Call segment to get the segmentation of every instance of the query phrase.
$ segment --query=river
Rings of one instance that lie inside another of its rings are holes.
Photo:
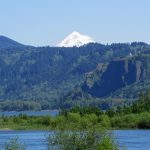
[[[12,138],[18,137],[19,141],[25,146],[27,150],[46,150],[47,145],[46,138],[47,138],[49,134],[53,134],[53,132],[43,131],[0,131],[0,147],[3,147],[5,143],[6,143]],[[114,132],[114,136],[117,142],[120,146],[120,147],[124,147],[128,150],[149,150],[150,148],[150,130],[116,130],[112,132]]]
[[[29,116],[44,116],[48,115],[55,116],[59,113],[59,110],[43,110],[41,111],[18,111],[20,112],[14,111],[10,111],[0,112],[0,116],[9,116],[7,117],[12,116],[18,116],[20,114],[25,114]]]

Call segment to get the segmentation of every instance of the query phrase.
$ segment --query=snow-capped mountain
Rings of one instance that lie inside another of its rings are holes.
[[[89,43],[94,43],[93,39],[90,37],[86,35],[83,35],[78,32],[75,31],[73,32],[68,36],[59,44],[56,46],[63,47],[73,47],[74,46],[79,47]]]

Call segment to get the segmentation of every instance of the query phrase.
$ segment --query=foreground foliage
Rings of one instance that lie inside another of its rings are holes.
[[[5,144],[4,149],[7,150],[25,150],[25,146],[21,143],[19,142],[18,138],[12,138],[14,139],[10,139],[10,141]]]
[[[49,150],[51,149],[62,150],[119,150],[118,146],[116,145],[111,136],[105,134],[107,133],[103,131],[103,132],[98,130],[94,128],[91,128],[87,130],[83,132],[84,131],[72,131],[74,132],[66,131],[60,131],[56,132],[56,133],[52,138],[51,135],[48,139],[48,146]]]
[[[45,150],[119,150],[119,148],[117,144],[114,141],[111,135],[107,133],[107,132],[103,130],[103,131],[95,128],[91,128],[85,131],[81,130],[82,131],[75,131],[59,130],[55,131],[54,134],[49,135],[49,136],[47,139],[47,147],[45,144]],[[8,150],[24,150],[26,149],[24,145],[19,142],[18,138],[13,138],[15,139],[11,139],[10,141],[6,143],[3,149]]]

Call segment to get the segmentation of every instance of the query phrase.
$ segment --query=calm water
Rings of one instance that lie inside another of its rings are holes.
[[[122,146],[122,145],[126,146],[127,150],[150,150],[150,130],[116,130],[118,131],[114,131],[115,136],[117,141],[118,141],[119,145]]]
[[[0,146],[1,148],[4,147],[5,143],[6,143],[12,138],[18,138],[19,140],[19,142],[23,144],[27,150],[46,150],[46,148],[47,144],[46,139],[49,134],[52,134],[45,131],[0,131]]]
[[[60,112],[57,110],[44,110],[42,111],[22,111],[18,112],[14,111],[10,111],[6,112],[8,111],[4,112],[0,112],[0,116],[18,116],[20,114],[25,114],[29,116],[43,116],[48,115],[55,116]]]
[[[5,143],[11,138],[18,137],[20,141],[21,142],[25,145],[27,150],[46,150],[46,146],[47,144],[46,139],[49,134],[53,134],[52,132],[40,131],[0,131],[0,147],[3,147],[4,143]],[[127,150],[150,150],[150,130],[116,130],[115,132],[114,130],[114,135],[117,141],[120,146],[124,145],[125,146]]]

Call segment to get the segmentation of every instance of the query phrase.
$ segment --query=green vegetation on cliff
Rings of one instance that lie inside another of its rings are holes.
[[[68,94],[63,97],[62,101],[62,105],[64,105],[64,107],[71,107],[75,105],[82,106],[85,104],[87,105],[98,106],[102,109],[106,109],[110,108],[114,106],[118,106],[118,101],[120,106],[121,105],[126,103],[126,104],[130,103],[137,98],[140,92],[145,92],[148,88],[149,90],[150,80],[150,55],[145,52],[146,53],[140,54],[136,56],[117,59],[114,60],[109,63],[102,63],[98,64],[97,68],[94,70],[86,74],[86,78],[83,84],[74,88],[74,90],[70,91]]]

